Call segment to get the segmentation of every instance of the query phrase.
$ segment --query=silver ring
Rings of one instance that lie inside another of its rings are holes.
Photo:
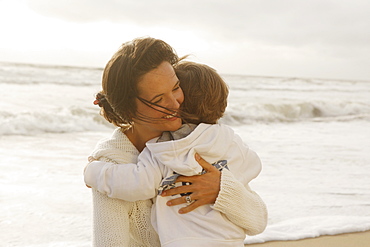
[[[191,201],[191,197],[192,196],[188,195],[186,196],[185,197],[186,203],[189,205],[193,203],[192,199]]]

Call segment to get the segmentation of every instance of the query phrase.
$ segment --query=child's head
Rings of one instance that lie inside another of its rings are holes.
[[[228,86],[217,72],[212,68],[206,65],[187,61],[183,61],[175,65],[175,70],[185,97],[185,99],[181,106],[185,122],[197,124],[202,123],[214,124],[222,117],[227,105],[228,90]]]

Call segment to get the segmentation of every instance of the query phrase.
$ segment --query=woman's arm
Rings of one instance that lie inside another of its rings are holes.
[[[263,232],[267,225],[268,215],[266,206],[261,197],[248,186],[240,183],[230,171],[226,169],[222,171],[221,184],[221,189],[218,197],[213,207],[213,209],[217,210],[225,214],[230,221],[244,229],[247,235],[255,235]]]
[[[196,201],[193,203],[180,209],[180,213],[187,213],[202,205],[209,204],[214,204],[213,209],[217,210],[225,214],[230,221],[244,229],[248,235],[255,235],[262,232],[265,228],[267,224],[267,210],[265,204],[259,196],[246,185],[237,180],[229,170],[225,169],[221,172],[201,158],[197,158],[197,162],[208,172],[204,175],[187,177],[182,176],[178,178],[177,182],[191,182],[192,184],[188,186],[182,186],[166,191],[165,196],[175,195],[177,194],[191,192],[191,199]],[[186,203],[185,196],[168,201],[168,205],[171,206]]]
[[[150,152],[143,151],[139,156],[137,165],[133,163],[127,164],[118,164],[110,162],[97,161],[93,161],[86,166],[84,173],[84,178],[86,185],[94,188],[101,193],[106,195],[111,198],[115,198],[127,201],[134,201],[150,199],[156,196],[157,188],[161,181],[164,167],[154,163],[150,156]]]

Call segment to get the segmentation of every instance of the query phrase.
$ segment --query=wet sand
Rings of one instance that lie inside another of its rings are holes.
[[[322,236],[315,238],[311,238],[299,240],[291,241],[275,241],[267,242],[259,244],[248,244],[244,246],[249,247],[368,247],[370,242],[370,231],[366,231],[362,232],[350,233],[343,234],[326,236]]]

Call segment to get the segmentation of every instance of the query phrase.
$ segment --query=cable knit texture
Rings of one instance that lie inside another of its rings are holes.
[[[223,169],[221,176],[221,189],[215,204],[214,203],[213,209],[217,210],[225,214],[230,221],[244,229],[247,235],[255,235],[263,232],[266,227],[268,214],[267,209],[265,204],[258,194],[251,190],[248,186],[244,186],[241,182],[237,181],[232,173],[228,169]]]
[[[151,200],[147,200],[131,202],[111,198],[93,189],[93,246],[100,247],[118,247],[129,246],[136,247],[147,246],[153,247],[160,246],[158,235],[152,227],[150,217],[152,202]],[[103,140],[97,144],[96,148],[89,159],[94,159],[123,164],[132,163],[136,163],[139,153],[123,132],[118,127],[114,132],[111,138]]]

